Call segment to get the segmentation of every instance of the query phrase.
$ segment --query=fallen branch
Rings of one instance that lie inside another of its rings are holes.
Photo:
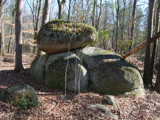
[[[133,49],[129,52],[124,55],[123,56],[124,60],[125,59],[129,56],[135,53],[141,49],[146,46],[147,42],[146,41],[144,42],[139,45],[138,46],[138,47],[134,48],[136,49]],[[156,35],[151,38],[150,39],[150,43],[154,42],[160,37],[160,33],[159,31]]]

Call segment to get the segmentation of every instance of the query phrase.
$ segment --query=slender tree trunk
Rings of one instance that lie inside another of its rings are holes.
[[[94,28],[95,24],[95,19],[94,21],[95,15],[95,10],[96,4],[96,0],[94,0],[93,9],[91,18],[92,20],[92,25]]]
[[[149,10],[148,21],[147,36],[147,42],[145,55],[144,70],[144,74],[143,78],[144,82],[145,85],[150,86],[152,85],[152,80],[150,74],[151,76],[150,71],[150,46],[151,40],[150,42],[151,35],[152,29],[151,31],[152,27],[152,16],[153,18],[152,14],[153,10],[154,0],[149,0]]]
[[[50,11],[51,0],[45,0],[45,5],[43,11],[43,15],[41,28],[45,23],[49,22],[49,18],[50,14],[49,15]]]
[[[118,46],[117,45],[118,41],[119,27],[119,8],[120,10],[119,4],[119,0],[117,0],[116,4],[117,2],[116,13],[116,34],[115,43],[116,41],[115,45],[116,43],[115,48],[115,52],[117,52]]]
[[[8,45],[8,52],[7,50],[8,54],[10,52],[10,48],[12,37],[10,37]],[[14,34],[13,33],[13,27],[11,25],[11,31],[10,35]]]
[[[1,52],[2,54],[1,48],[2,50],[2,20],[3,12],[2,14],[3,10],[3,2],[5,1],[1,0],[0,1],[0,68],[1,66],[1,54],[2,56]]]
[[[98,18],[96,24],[96,30],[99,31],[100,22],[101,18],[102,10],[102,0],[100,0],[100,10]]]
[[[37,34],[39,21],[40,16],[41,4],[41,0],[39,0],[39,4],[37,13],[35,22],[34,33],[34,38],[36,41],[37,38]]]
[[[61,0],[57,0],[59,9],[58,16],[59,21],[61,18],[62,20],[62,15],[65,3],[66,3],[66,0],[62,0],[62,2],[59,1]]]
[[[121,39],[123,42],[124,38],[124,28],[125,22],[125,18],[126,14],[125,16],[126,8],[126,0],[123,0],[124,11],[123,14],[122,26],[121,31]]]
[[[131,37],[131,27],[130,29],[131,26],[131,22],[130,24],[131,19],[131,15],[132,5],[132,0],[130,0],[129,5],[129,10],[128,23],[128,41],[130,41]],[[129,47],[128,50],[129,52]]]
[[[43,10],[43,14],[42,23],[41,27],[46,23],[49,21],[49,16],[51,3],[51,0],[45,0],[45,5]],[[37,52],[37,56],[40,56],[42,53],[38,48]]]
[[[23,0],[17,0],[16,7],[16,12],[15,25],[15,29],[16,43],[16,54],[15,67],[15,71],[20,72],[22,69],[23,71],[22,58],[22,12]]]
[[[104,24],[103,29],[104,30],[106,30],[107,18],[107,12],[108,14],[107,7],[107,0],[105,0],[105,9],[104,22],[103,26]]]
[[[150,69],[151,79],[153,79],[153,78],[154,64],[156,52],[157,40],[156,40],[153,45],[152,55],[151,60]],[[156,26],[155,30],[155,33],[157,33],[159,28],[159,10],[160,4],[160,0],[158,0],[158,5],[156,13],[156,23],[155,28]],[[153,87],[153,86],[152,85],[152,87]]]
[[[4,36],[3,38],[4,32],[4,23],[2,22],[3,20],[3,16],[4,12],[3,14],[4,10],[4,3],[5,1],[4,0],[0,0],[0,30],[1,34],[0,32],[1,38],[0,42],[1,46],[1,48],[0,46],[1,50],[0,54],[3,55],[5,54],[5,48],[4,45],[5,47],[4,42]]]
[[[134,38],[134,32],[135,18],[135,14],[136,8],[137,0],[134,0],[132,14],[132,21],[131,32],[131,36],[130,41],[131,43],[129,47],[129,52],[132,48],[133,44],[132,43],[134,42],[132,42]]]
[[[70,17],[71,5],[72,0],[69,0],[69,4],[68,15],[68,21],[70,21]]]

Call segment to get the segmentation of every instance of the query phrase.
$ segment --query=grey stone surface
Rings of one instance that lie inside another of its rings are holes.
[[[144,95],[143,86],[143,82],[140,73],[137,68],[133,65],[124,60],[121,56],[111,51],[105,50],[99,48],[91,47],[87,47],[82,50],[79,51],[78,56],[78,57],[82,59],[82,61],[85,65],[89,73],[90,87],[94,90],[103,94],[121,94],[126,92],[130,92],[134,90],[138,90],[135,92],[131,92],[134,94],[139,94],[140,97],[143,93]],[[140,91],[140,92],[138,91],[139,89]]]
[[[81,63],[80,59],[74,54],[70,52],[65,52],[67,53],[63,53],[50,55],[47,61],[46,68],[46,76],[45,81],[47,85],[53,88],[61,89],[65,89],[65,78],[67,78],[67,89],[73,91],[78,91],[79,87],[78,86],[80,82],[80,90],[83,91],[87,89],[88,85],[88,75],[87,71],[83,66]]]
[[[32,78],[34,80],[38,82],[43,82],[45,79],[45,68],[48,57],[49,56],[45,54],[36,58],[35,59],[32,63],[29,71]]]

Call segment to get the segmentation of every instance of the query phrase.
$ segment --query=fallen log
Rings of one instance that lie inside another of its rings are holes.
[[[129,52],[124,55],[123,56],[124,60],[125,59],[129,56],[135,53],[146,46],[147,42],[146,41],[142,43],[135,48],[133,49]],[[159,31],[156,35],[151,38],[150,39],[150,43],[154,42],[160,37],[160,33]]]

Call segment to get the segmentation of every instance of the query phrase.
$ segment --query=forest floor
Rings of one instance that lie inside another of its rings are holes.
[[[89,104],[102,104],[110,108],[115,114],[119,115],[119,119],[124,120],[160,120],[160,95],[154,91],[150,89],[146,89],[146,94],[144,98],[140,98],[126,97],[121,95],[115,96],[116,100],[118,104],[118,108],[107,104],[103,101],[105,97],[99,94],[89,91],[85,93],[80,93],[79,95],[75,95],[71,92],[67,92],[68,99],[62,99],[64,96],[64,91],[57,90],[48,88],[44,83],[38,83],[32,80],[29,74],[29,68],[31,63],[35,56],[30,54],[28,55],[23,55],[23,63],[25,70],[19,73],[14,72],[14,55],[7,55],[2,57],[2,61],[0,71],[0,88],[4,88],[9,87],[15,85],[23,84],[27,84],[35,88],[37,92],[40,103],[38,107],[32,109],[21,111],[14,107],[0,101],[0,120],[111,120],[108,118],[106,118],[102,112],[95,108],[91,108]],[[131,62],[137,66],[141,70],[143,70],[143,62],[136,59],[136,57],[129,57],[127,60]]]

